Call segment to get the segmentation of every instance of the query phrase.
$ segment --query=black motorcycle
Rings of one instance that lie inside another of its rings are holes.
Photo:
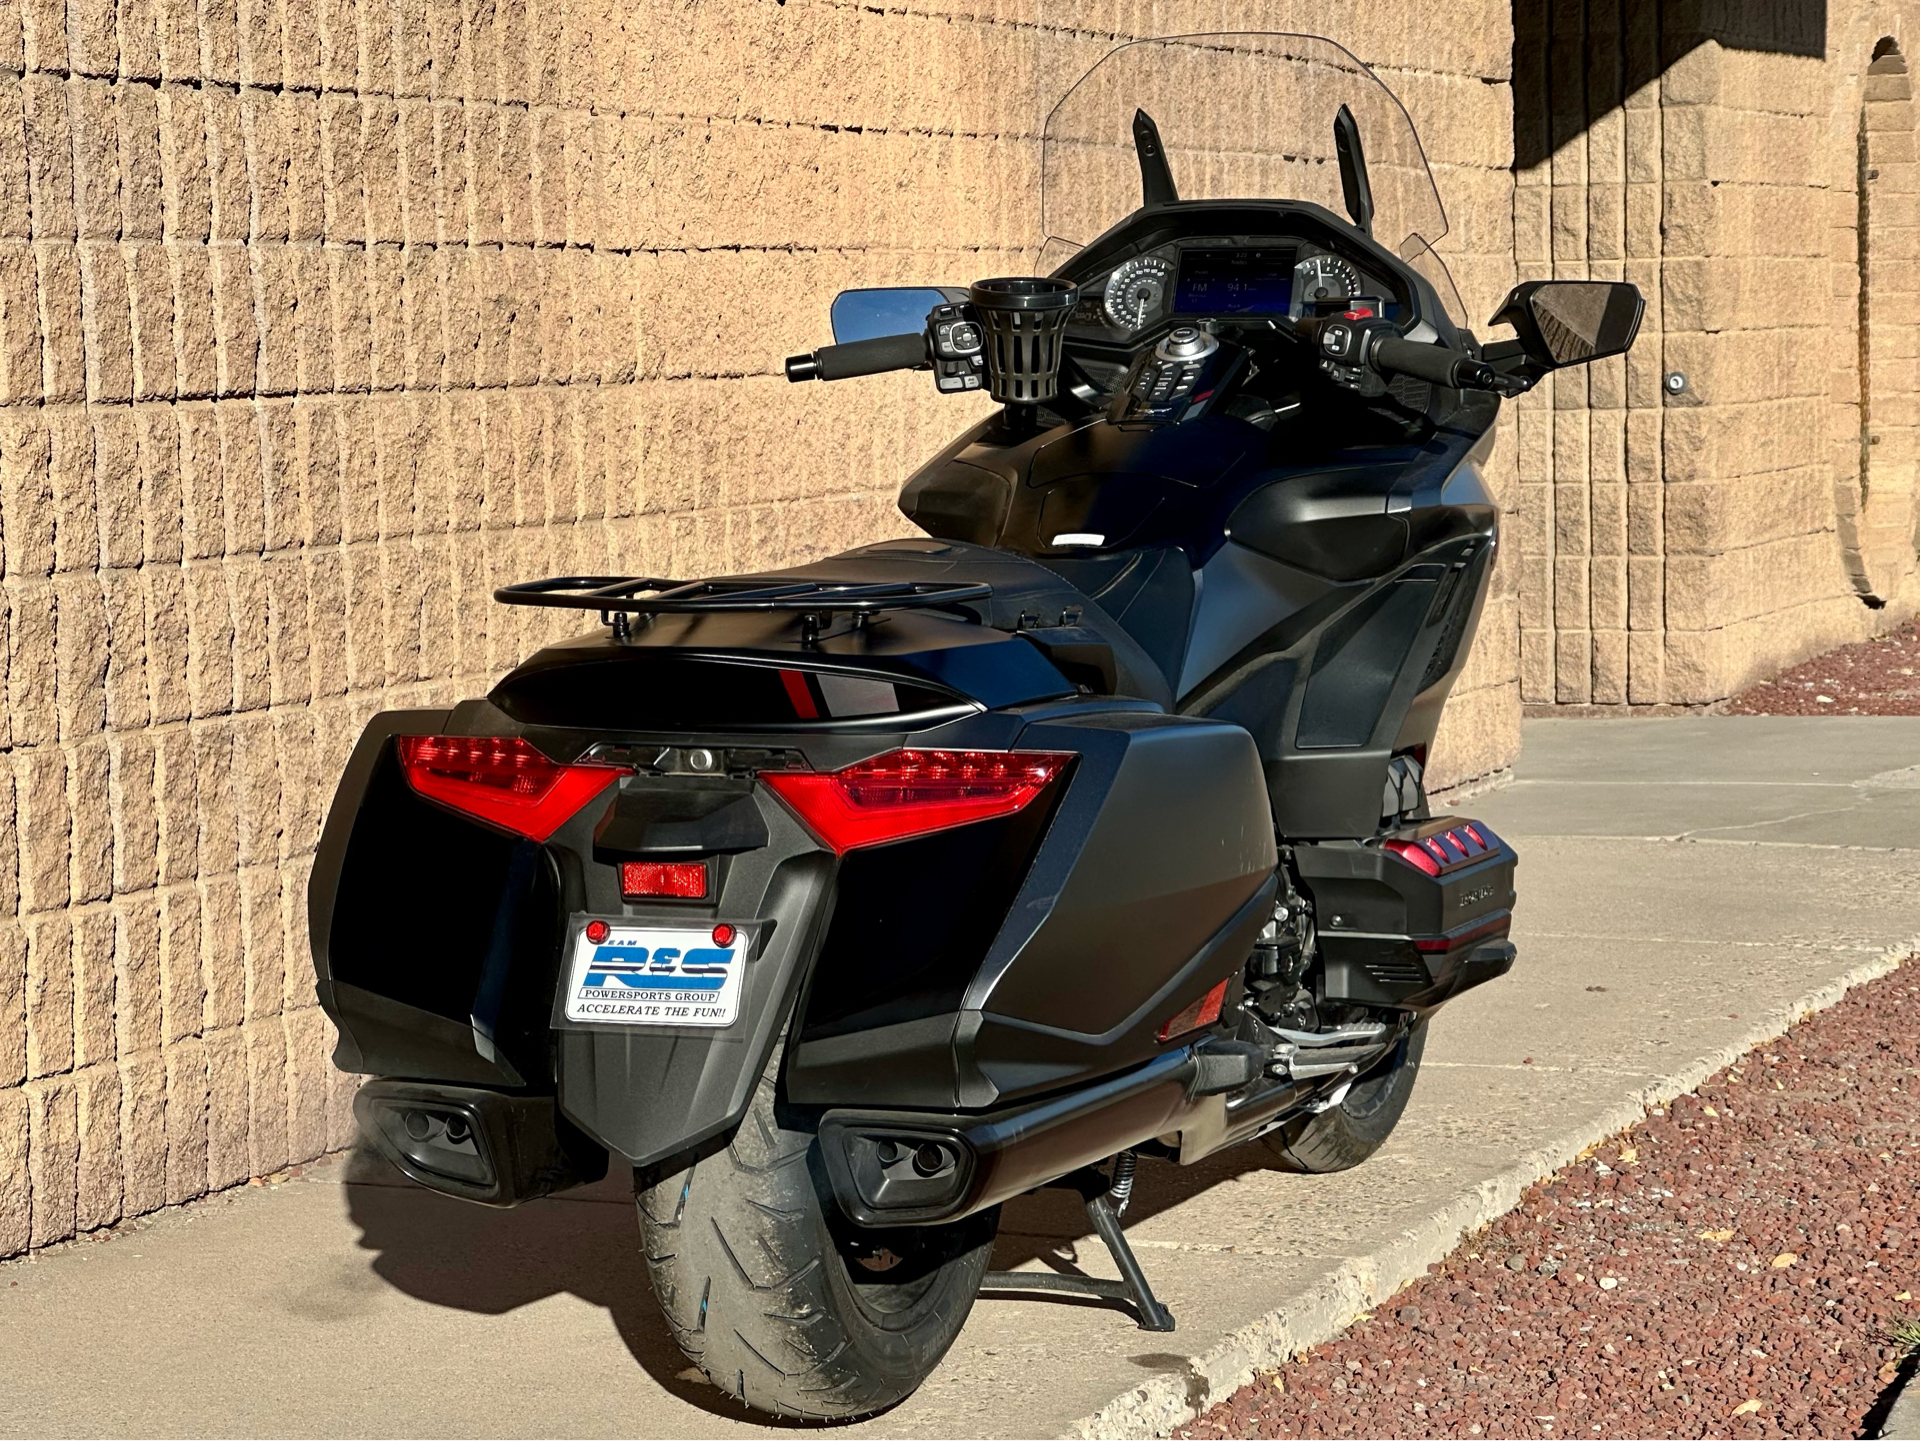
[[[1405,112],[1351,54],[1311,36],[1206,35],[1121,46],[1052,112],[1042,155],[1048,273],[946,289],[845,292],[834,304],[836,343],[786,363],[793,381],[929,368],[939,389],[1000,404],[909,479],[900,506],[922,532],[787,570],[724,578],[560,577],[504,587],[499,601],[596,612],[598,629],[535,653],[482,700],[374,717],[340,781],[310,885],[318,996],[339,1029],[338,1066],[371,1075],[355,1102],[364,1135],[410,1178],[449,1195],[506,1206],[633,1167],[653,1288],[679,1343],[718,1388],[787,1416],[856,1417],[910,1394],[949,1347],[982,1286],[1087,1291],[1171,1329],[1119,1227],[1140,1157],[1183,1164],[1259,1137],[1283,1170],[1350,1168],[1381,1146],[1405,1108],[1436,1007],[1509,969],[1515,852],[1481,822],[1430,813],[1422,777],[1442,705],[1471,644],[1495,556],[1496,510],[1476,472],[1499,404],[1552,369],[1625,351],[1642,312],[1633,286],[1589,281],[1522,284],[1496,316],[1518,339],[1478,343],[1431,247],[1445,223]],[[987,1271],[1001,1202],[1052,1183],[1077,1188],[1123,1279]]]

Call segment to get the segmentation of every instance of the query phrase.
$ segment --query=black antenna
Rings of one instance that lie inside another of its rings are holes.
[[[1150,206],[1177,202],[1178,195],[1158,129],[1152,118],[1142,109],[1137,109],[1133,121],[1133,134],[1141,173],[1143,205]]]
[[[1349,108],[1344,103],[1338,111],[1334,123],[1334,136],[1346,208],[1357,228],[1371,237],[1374,206],[1363,147],[1357,124]]]

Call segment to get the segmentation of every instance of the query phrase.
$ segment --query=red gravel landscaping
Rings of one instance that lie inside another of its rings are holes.
[[[1912,961],[1810,1019],[1529,1190],[1518,1207],[1334,1341],[1307,1352],[1205,1413],[1180,1434],[1195,1437],[1855,1437],[1896,1375],[1920,1314],[1920,1131],[1920,962]]]
[[[1753,715],[1851,714],[1856,715],[1920,715],[1920,626],[1910,623],[1883,637],[1844,647],[1804,663],[1728,701],[1723,708],[1728,714]]]

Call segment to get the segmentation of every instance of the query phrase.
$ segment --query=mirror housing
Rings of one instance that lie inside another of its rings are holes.
[[[930,312],[940,305],[966,301],[967,290],[924,286],[853,289],[840,292],[831,304],[830,319],[835,345],[923,332]]]
[[[1548,280],[1524,282],[1511,292],[1490,323],[1512,325],[1519,340],[1486,347],[1486,360],[1499,369],[1535,380],[1549,371],[1625,353],[1634,343],[1644,310],[1644,301],[1636,286],[1626,282]]]

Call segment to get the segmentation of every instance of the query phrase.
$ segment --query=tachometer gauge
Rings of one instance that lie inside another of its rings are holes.
[[[1293,313],[1297,316],[1307,312],[1309,307],[1324,307],[1331,303],[1344,302],[1360,292],[1362,283],[1358,272],[1347,262],[1331,254],[1319,253],[1301,260],[1294,269],[1294,298]]]
[[[1105,307],[1108,317],[1117,328],[1135,330],[1154,320],[1162,312],[1173,275],[1173,265],[1164,258],[1149,255],[1136,257],[1119,266],[1110,276],[1105,291]]]

